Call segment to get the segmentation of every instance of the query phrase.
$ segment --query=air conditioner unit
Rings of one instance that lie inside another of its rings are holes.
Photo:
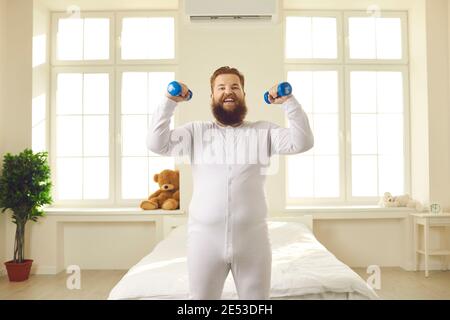
[[[184,11],[186,15],[191,22],[200,22],[208,21],[212,22],[233,21],[272,21],[275,19],[278,9],[278,0],[184,0]]]

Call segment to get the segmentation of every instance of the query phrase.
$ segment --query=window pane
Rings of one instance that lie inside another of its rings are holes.
[[[109,43],[110,33],[109,29],[110,25],[110,22],[108,18],[85,18],[84,21],[84,60],[105,60],[109,59]]]
[[[383,113],[403,113],[403,81],[401,72],[377,72],[377,100],[378,112]]]
[[[167,18],[123,18],[122,23],[121,50],[121,56],[123,60],[144,59],[174,59],[174,19],[170,17]]]
[[[314,156],[314,189],[315,197],[339,197],[339,156]]]
[[[351,136],[352,154],[377,154],[377,119],[376,115],[351,115]]]
[[[317,71],[313,73],[313,109],[315,113],[338,113],[338,75],[336,71]],[[300,91],[304,88],[300,87]]]
[[[147,124],[147,116],[138,116],[132,115],[130,116],[122,116],[122,155],[127,156],[143,156],[147,155],[146,138],[148,129]]]
[[[368,196],[366,197],[378,196],[377,179],[377,156],[352,156],[352,196],[356,197],[361,196]]]
[[[404,144],[403,141],[404,136],[403,117],[402,115],[386,115],[382,114],[378,116],[378,153],[382,155],[403,155]]]
[[[58,115],[67,114],[82,114],[82,74],[78,73],[60,73],[57,77],[57,90],[56,94],[57,98],[57,102],[56,111]]]
[[[84,150],[83,156],[109,156],[109,116],[84,116],[83,126]]]
[[[383,195],[385,192],[389,192],[395,195],[399,195],[404,194],[404,169],[403,156],[380,156],[378,160],[379,162],[379,195]]]
[[[57,189],[58,199],[64,200],[71,199],[82,199],[82,158],[58,158],[57,161]]]
[[[288,183],[288,197],[292,198],[299,197],[314,197],[314,164],[312,156],[296,155],[292,155],[287,157],[288,163],[288,170],[289,174],[287,175]]]
[[[148,110],[147,107],[147,72],[126,72],[122,74],[121,106],[121,114],[146,114]]]
[[[350,59],[402,59],[402,41],[401,18],[395,18],[361,17],[351,17],[349,20],[349,33]]]
[[[312,25],[310,17],[286,17],[286,58],[312,58]]]
[[[339,143],[338,114],[334,115],[314,115],[314,154],[317,155],[319,154],[324,155],[335,155],[339,153]]]
[[[401,22],[401,18],[377,18],[376,31],[377,57],[379,59],[402,59],[402,45]]]
[[[121,48],[121,55],[122,59],[146,59],[148,55],[150,48],[150,43],[151,39],[148,28],[147,18],[124,18],[122,21]]]
[[[148,157],[134,157],[136,158],[122,157],[122,199],[147,199],[150,194],[149,193],[148,184],[149,186],[148,180],[154,178],[149,176],[148,163]]]
[[[148,111],[150,114],[154,112],[164,96],[167,89],[167,85],[173,80],[175,76],[173,72],[149,72],[148,75],[148,92],[149,102]]]
[[[337,59],[337,39],[336,22],[336,18],[322,17],[313,17],[312,20],[312,28],[313,58],[333,59]]]
[[[301,104],[306,113],[311,113],[313,110],[312,106],[313,102],[313,73],[310,71],[300,71],[302,72],[294,71],[289,71],[287,76],[288,82],[292,85],[293,93]]]
[[[83,99],[84,106],[83,110],[84,114],[109,114],[109,75],[104,73],[103,74],[99,73],[97,74],[93,73],[91,74],[84,74],[83,92],[84,96],[84,101]]]
[[[375,113],[377,109],[376,107],[377,97],[377,87],[376,72],[361,72],[358,71],[350,73],[351,106],[351,113]]]
[[[82,156],[82,116],[57,116],[57,129],[56,140],[57,156]]]
[[[149,41],[150,47],[148,58],[151,59],[172,59],[175,57],[174,42],[174,18],[149,18],[149,33],[151,36],[151,41]]]
[[[85,158],[83,165],[83,195],[84,199],[109,199],[109,158]]]
[[[82,60],[83,56],[83,19],[73,18],[68,18],[64,19],[58,19],[57,44],[57,60]]]
[[[375,38],[376,22],[375,18],[371,17],[369,18],[353,17],[348,19],[349,27],[349,43],[350,59],[376,59],[376,43]]]
[[[324,17],[286,17],[286,58],[300,58],[333,59],[337,59],[337,33],[336,18]]]

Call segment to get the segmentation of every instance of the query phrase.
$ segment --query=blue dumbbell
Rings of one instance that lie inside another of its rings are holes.
[[[180,96],[182,92],[182,88],[180,84],[176,81],[171,81],[173,82],[170,82],[167,88],[168,93],[172,95],[173,96]],[[193,95],[191,90],[188,90],[188,96],[187,100],[189,100],[192,98],[192,94]]]
[[[277,97],[287,96],[291,94],[292,92],[292,86],[287,82],[283,82],[279,84],[277,88],[277,92],[278,96]],[[269,100],[269,92],[267,91],[264,95],[264,99],[266,103],[271,104]]]

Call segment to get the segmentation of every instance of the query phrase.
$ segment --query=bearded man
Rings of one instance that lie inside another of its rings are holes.
[[[293,95],[277,97],[277,84],[269,90],[269,102],[281,105],[287,116],[289,123],[288,129],[267,121],[246,121],[247,110],[244,87],[244,76],[235,68],[226,66],[215,70],[210,79],[211,91],[211,110],[215,121],[200,121],[190,122],[170,130],[170,120],[178,103],[188,100],[189,88],[181,82],[182,91],[180,96],[173,96],[167,93],[165,98],[154,114],[147,139],[147,146],[152,152],[167,156],[180,156],[179,152],[190,157],[193,177],[193,193],[188,212],[188,230],[187,257],[189,281],[189,293],[191,299],[221,299],[224,283],[231,269],[239,299],[269,299],[270,291],[272,255],[267,223],[267,205],[264,187],[265,176],[262,172],[263,165],[255,156],[255,152],[270,157],[277,154],[284,155],[303,153],[314,146],[314,138],[306,114]],[[200,160],[208,158],[208,163]],[[239,157],[241,161],[235,161]]]

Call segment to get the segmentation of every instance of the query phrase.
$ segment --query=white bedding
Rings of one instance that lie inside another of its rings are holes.
[[[269,230],[272,247],[272,258],[271,299],[379,299],[376,294],[361,277],[339,260],[320,243],[306,226],[297,222],[269,222]],[[151,253],[130,269],[111,291],[108,299],[189,299],[188,292],[188,281],[186,257],[186,225],[182,225],[173,230],[166,239],[160,242]],[[230,272],[224,286],[222,299],[238,299],[232,276]]]

